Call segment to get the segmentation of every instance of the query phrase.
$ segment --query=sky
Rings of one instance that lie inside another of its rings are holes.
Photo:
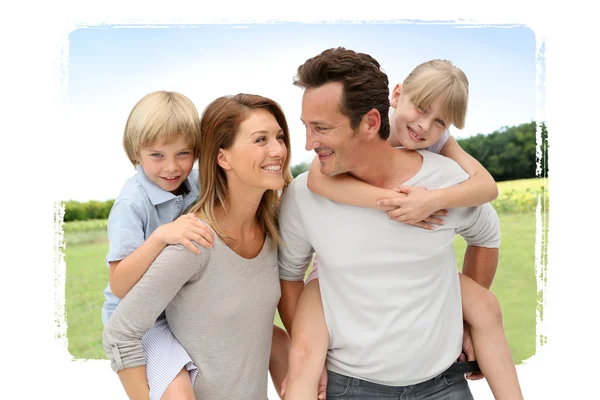
[[[459,139],[480,133],[487,134],[501,128],[543,119],[543,115],[536,115],[536,81],[541,75],[536,68],[544,62],[536,55],[536,39],[532,28],[516,25],[499,25],[491,27],[477,27],[470,25],[408,22],[400,23],[341,23],[315,24],[291,22],[278,24],[256,24],[196,25],[137,28],[120,25],[99,26],[76,29],[69,35],[66,102],[68,115],[66,131],[70,147],[88,150],[65,155],[74,163],[87,166],[73,171],[60,189],[61,199],[83,201],[115,198],[124,182],[134,171],[122,148],[122,135],[127,116],[136,102],[147,93],[157,90],[176,90],[191,99],[201,113],[205,106],[219,96],[243,92],[263,95],[278,102],[286,114],[291,133],[292,165],[311,160],[315,154],[304,150],[304,129],[300,121],[302,89],[291,85],[298,66],[327,48],[341,46],[371,55],[378,60],[389,78],[390,90],[404,79],[414,67],[425,61],[436,58],[449,59],[466,73],[470,83],[469,106],[466,127],[462,130],[451,127],[452,134]],[[73,184],[92,179],[95,185]]]

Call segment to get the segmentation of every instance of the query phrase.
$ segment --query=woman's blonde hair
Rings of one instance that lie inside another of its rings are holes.
[[[423,110],[427,110],[435,100],[441,96],[445,99],[443,109],[444,118],[449,124],[453,124],[459,129],[463,129],[466,117],[468,101],[468,80],[464,72],[447,60],[440,60],[436,59],[417,65],[404,81],[402,87],[402,92],[408,96],[412,103]]]
[[[183,137],[185,143],[193,149],[195,160],[199,153],[198,145],[200,140],[200,125],[198,111],[192,102],[185,96],[177,92],[157,91],[148,94],[138,101],[131,111],[127,120],[123,136],[123,146],[130,161],[135,166],[140,162],[140,149],[156,144],[170,144]]]
[[[287,149],[287,156],[282,169],[284,183],[283,192],[292,179],[289,166],[291,158],[289,129],[283,112],[279,105],[272,100],[261,96],[248,94],[236,94],[238,95],[220,97],[208,105],[204,111],[200,122],[201,130],[201,135],[199,165],[199,186],[201,190],[201,195],[197,203],[189,211],[195,213],[198,217],[208,223],[222,239],[226,236],[223,230],[219,227],[214,214],[215,207],[219,204],[226,210],[228,204],[229,196],[225,171],[219,166],[217,160],[220,149],[228,149],[233,145],[241,123],[248,118],[253,111],[260,110],[265,110],[272,114],[283,131],[283,139]],[[277,221],[280,193],[276,190],[267,190],[262,197],[256,216],[257,220],[263,229],[273,240],[273,245],[281,244]]]

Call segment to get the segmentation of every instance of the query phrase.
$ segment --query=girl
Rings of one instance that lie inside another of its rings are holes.
[[[352,205],[387,210],[390,218],[427,229],[434,229],[433,224],[444,224],[439,217],[447,213],[446,208],[477,206],[496,199],[498,191],[493,178],[477,161],[466,153],[450,135],[447,129],[452,123],[461,130],[464,126],[468,94],[468,82],[464,73],[450,62],[443,60],[433,60],[417,66],[401,84],[397,84],[392,93],[391,105],[394,110],[390,120],[391,133],[389,141],[392,146],[402,146],[412,149],[426,149],[454,159],[471,177],[460,185],[444,189],[430,191],[420,188],[401,186],[392,191],[371,186],[346,174],[329,177],[321,174],[317,156],[312,163],[308,179],[308,187],[316,193],[335,201]],[[503,329],[500,308],[494,295],[465,275],[459,273],[466,331],[471,331],[479,365],[497,399],[522,399],[516,371]],[[322,309],[318,279],[317,258],[299,300],[293,323],[294,333],[290,355],[290,368],[283,394],[286,400],[324,398],[323,368],[329,336]],[[431,111],[433,103],[441,104],[443,112],[439,115]],[[489,288],[491,281],[482,283]]]

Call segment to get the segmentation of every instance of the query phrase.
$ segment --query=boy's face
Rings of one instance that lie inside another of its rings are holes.
[[[402,88],[400,84],[397,84],[392,93],[391,105],[394,110],[391,120],[391,132],[405,148],[412,149],[421,149],[432,145],[439,140],[443,133],[451,123],[443,119],[443,110],[444,100],[441,96],[433,102],[429,110],[422,110],[412,103],[407,95],[402,94]]]
[[[155,143],[149,146],[140,149],[140,163],[149,179],[155,183],[165,191],[176,192],[189,175],[193,167],[194,161],[194,150],[186,144],[182,137],[173,143],[169,144],[163,144]]]

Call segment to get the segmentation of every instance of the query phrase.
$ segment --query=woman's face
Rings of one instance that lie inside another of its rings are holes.
[[[228,149],[220,149],[221,154],[219,158],[220,165],[225,169],[229,185],[235,182],[249,189],[278,190],[284,186],[283,167],[289,153],[284,141],[284,132],[273,115],[268,110],[260,109],[251,112],[248,118],[241,123],[233,145]]]

